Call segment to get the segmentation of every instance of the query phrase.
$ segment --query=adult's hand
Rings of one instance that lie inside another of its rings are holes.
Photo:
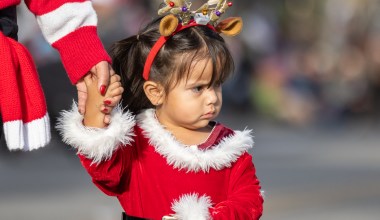
[[[97,78],[98,82],[97,88],[101,95],[104,95],[106,92],[109,84],[110,76],[114,74],[116,74],[115,73],[112,68],[107,61],[102,61],[92,67],[88,74],[92,74],[93,76]],[[80,113],[83,114],[85,113],[85,105],[87,97],[87,88],[83,78],[78,81],[76,85],[78,92],[78,108]]]

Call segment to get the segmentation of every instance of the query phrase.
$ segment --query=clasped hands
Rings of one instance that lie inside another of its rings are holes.
[[[80,114],[84,115],[84,125],[91,127],[106,127],[110,122],[110,114],[112,110],[119,102],[123,91],[123,87],[121,87],[120,76],[116,74],[107,61],[101,61],[92,68],[91,69],[88,74],[78,81],[76,85],[78,92],[78,109]]]

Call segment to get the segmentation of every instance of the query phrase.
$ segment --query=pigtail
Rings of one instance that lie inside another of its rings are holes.
[[[117,42],[112,45],[110,52],[113,62],[112,66],[115,71],[121,76],[121,82],[124,88],[124,92],[122,96],[122,105],[128,108],[128,110],[136,114],[137,114],[143,109],[155,107],[150,103],[143,90],[144,79],[141,74],[142,73],[146,55],[147,53],[144,44],[144,38],[139,35],[135,35],[130,37],[123,40]]]

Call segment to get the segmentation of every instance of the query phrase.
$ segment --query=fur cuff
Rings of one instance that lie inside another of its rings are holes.
[[[72,146],[78,150],[78,154],[82,154],[88,158],[93,160],[93,163],[98,163],[110,158],[115,150],[121,145],[125,145],[129,144],[134,140],[132,139],[133,133],[133,129],[135,122],[133,115],[129,112],[123,113],[122,108],[119,106],[114,108],[111,114],[111,122],[107,128],[93,128],[85,127],[82,122],[84,117],[78,112],[77,104],[74,101],[71,111],[62,111],[56,127],[60,133],[64,142],[67,144]]]
[[[175,212],[174,217],[175,217],[182,220],[195,220],[193,219],[202,220],[207,220],[211,219],[210,212],[209,214],[209,209],[212,206],[210,197],[206,196],[207,195],[200,196],[196,193],[192,193],[194,194],[186,194],[182,196],[181,196],[179,200],[175,200],[172,205],[172,210]]]

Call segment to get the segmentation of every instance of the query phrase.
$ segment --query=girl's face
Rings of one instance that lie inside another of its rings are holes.
[[[191,70],[189,77],[178,82],[175,87],[170,90],[166,95],[162,105],[156,109],[156,113],[161,123],[166,127],[170,129],[181,128],[196,130],[204,128],[208,125],[210,121],[216,118],[220,111],[222,104],[222,96],[221,85],[215,85],[208,87],[210,81],[212,76],[212,64],[210,60],[205,59],[196,63]]]

